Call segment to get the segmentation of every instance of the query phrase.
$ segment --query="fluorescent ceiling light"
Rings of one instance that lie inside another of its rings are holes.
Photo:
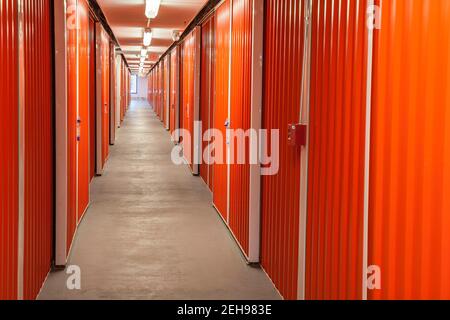
[[[150,46],[152,39],[152,34],[153,36],[151,29],[145,29],[144,34],[143,42],[144,46],[148,47],[149,46]]]
[[[154,19],[158,15],[159,9],[161,2],[161,0],[146,0],[146,4],[145,15],[150,19]]]
[[[147,55],[147,49],[142,49],[141,52],[141,57],[146,57]]]

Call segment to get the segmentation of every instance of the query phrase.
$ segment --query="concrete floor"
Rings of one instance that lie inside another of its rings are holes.
[[[176,166],[171,162],[170,153],[173,146],[168,133],[146,103],[134,101],[119,133],[116,144],[113,148],[103,176],[95,179],[91,188],[91,205],[79,228],[77,237],[72,249],[69,265],[78,265],[81,269],[81,290],[67,290],[66,283],[68,275],[63,271],[51,272],[38,299],[256,299],[281,299],[270,280],[261,269],[247,266],[235,242],[211,205],[211,194],[200,178],[193,177],[186,166]]]

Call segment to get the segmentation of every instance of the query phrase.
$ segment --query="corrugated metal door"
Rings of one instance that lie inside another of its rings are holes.
[[[196,36],[195,32],[193,32],[187,36],[183,43],[182,56],[182,64],[184,72],[183,83],[183,129],[190,133],[190,141],[183,140],[184,156],[188,163],[192,171],[194,171],[193,157],[194,153],[194,118],[195,106],[194,81],[195,65],[194,61]]]
[[[381,290],[369,290],[369,299],[450,299],[450,197],[450,75],[450,2],[446,0],[392,1],[380,1],[381,9],[381,29],[375,31],[373,91],[372,96],[372,126],[370,167],[369,264],[381,268]]]
[[[268,143],[277,143],[269,138],[272,130],[279,129],[279,170],[277,175],[262,177],[261,208],[261,264],[285,299],[297,299],[298,263],[299,215],[300,157],[300,149],[288,146],[287,125],[299,122],[303,50],[304,27],[303,22],[304,1],[298,0],[270,0],[266,2],[265,27],[265,56],[263,122],[262,128],[268,130]]]
[[[215,150],[215,158],[216,162],[213,166],[214,173],[213,176],[213,202],[215,207],[226,221],[228,221],[228,166],[226,163],[227,158],[226,129],[225,125],[229,117],[229,85],[230,51],[230,20],[231,10],[230,1],[226,0],[217,10],[216,17],[217,20],[216,25],[216,74],[215,78],[216,92],[216,99],[214,113],[214,128],[218,130],[222,133],[223,141],[220,141],[215,138],[215,142],[218,146]]]
[[[67,72],[68,76],[67,83],[67,112],[68,130],[67,134],[68,142],[68,186],[67,223],[67,245],[66,252],[69,252],[75,232],[77,224],[77,91],[77,53],[77,30],[76,26],[77,0],[69,0],[66,2],[67,22]]]
[[[16,299],[18,293],[17,289],[18,253],[18,169],[18,97],[17,56],[17,0],[5,0],[0,2],[0,28],[2,32],[0,38],[1,51],[0,68],[0,90],[2,114],[0,118],[0,169],[0,214],[1,218],[0,229],[0,300],[11,299]]]
[[[164,97],[164,106],[163,104],[164,112],[164,126],[167,130],[170,126],[168,125],[170,117],[170,108],[168,107],[170,102],[169,100],[170,80],[170,60],[170,56],[166,56],[164,60],[164,83],[163,85],[164,89],[163,93]]]
[[[109,80],[110,78],[109,87],[110,94],[109,129],[109,144],[114,145],[116,137],[116,106],[117,102],[116,91],[116,69],[115,46],[113,42],[110,42],[109,55],[109,67],[110,73]]]
[[[202,37],[201,60],[201,75],[200,120],[202,123],[202,137],[204,137],[206,132],[213,127],[210,121],[212,116],[214,103],[214,84],[213,80],[214,74],[214,70],[213,58],[215,46],[214,47],[215,35],[215,16],[213,15],[202,26]],[[200,168],[200,175],[211,190],[212,182],[212,178],[211,174],[212,170],[212,166],[202,161]],[[209,138],[208,141],[203,141],[202,146],[202,152],[206,149],[209,143]]]
[[[90,92],[89,87],[89,14],[89,8],[85,0],[78,0],[77,12],[78,18],[78,96],[78,117],[77,121],[78,130],[77,134],[78,138],[78,178],[77,182],[78,190],[78,222],[80,221],[89,204],[90,163],[89,150],[89,105],[90,101],[89,96]]]
[[[110,117],[109,113],[110,107],[109,108],[110,102],[109,100],[110,96],[109,92],[110,90],[110,65],[109,52],[110,47],[109,40],[108,36],[103,29],[101,33],[102,37],[101,41],[102,59],[102,120],[102,156],[103,164],[104,166],[109,155],[109,125]]]
[[[91,180],[95,177],[96,155],[96,83],[95,79],[96,75],[95,54],[95,22],[91,17],[89,20],[89,98],[90,102],[89,111],[89,120],[90,150],[90,178]]]
[[[24,16],[24,51],[25,65],[30,67],[25,68],[25,86],[24,105],[25,123],[24,186],[24,258],[23,299],[35,299],[52,265],[53,251],[53,225],[54,193],[53,182],[54,175],[53,104],[52,37],[50,22],[52,18],[51,1],[47,0],[23,0]]]
[[[365,123],[366,109],[367,39],[366,16],[367,1],[348,1],[318,0],[313,2],[311,72],[310,129],[307,231],[306,266],[306,299],[362,299],[362,288],[364,186]]]
[[[249,203],[250,181],[250,172],[249,139],[245,138],[245,132],[251,128],[251,87],[252,81],[251,77],[252,65],[252,26],[253,0],[233,0],[232,19],[232,52],[230,118],[231,129],[235,131],[237,137],[231,137],[231,144],[232,154],[229,174],[230,183],[229,226],[247,257],[249,253]]]
[[[179,65],[178,62],[178,48],[176,48],[170,54],[171,58],[170,71],[170,92],[171,90],[170,99],[170,122],[169,129],[171,133],[178,128],[178,124],[176,122],[177,115],[176,114],[179,107],[178,105],[179,103],[178,92],[179,86],[177,82],[178,78],[177,77]]]

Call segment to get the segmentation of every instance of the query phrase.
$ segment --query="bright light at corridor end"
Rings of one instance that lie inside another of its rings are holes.
[[[154,19],[158,15],[159,9],[161,2],[161,0],[146,0],[146,4],[145,15],[150,19]]]

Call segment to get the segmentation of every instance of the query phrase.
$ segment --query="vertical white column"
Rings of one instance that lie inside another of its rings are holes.
[[[251,103],[251,125],[250,127],[253,132],[250,136],[250,173],[249,216],[249,254],[248,259],[250,263],[258,263],[260,260],[260,244],[261,212],[260,204],[261,194],[261,169],[258,158],[258,134],[262,126],[263,80],[263,69],[264,15],[264,2],[259,0],[253,0],[252,39]]]

